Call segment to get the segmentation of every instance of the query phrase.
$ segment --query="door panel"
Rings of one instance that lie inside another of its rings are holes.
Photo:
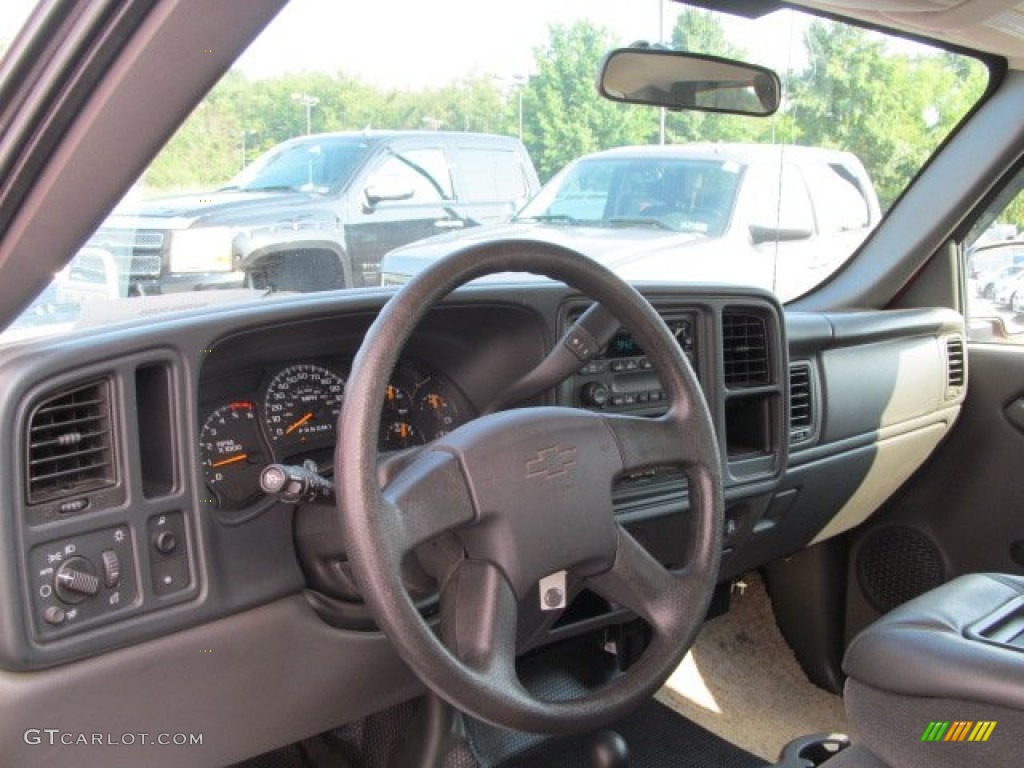
[[[1024,573],[1024,348],[1005,345],[974,344],[969,347],[969,384],[959,421],[928,463],[911,480],[865,527],[857,531],[851,543],[850,562],[848,637],[882,613],[904,600],[963,573],[986,571]]]

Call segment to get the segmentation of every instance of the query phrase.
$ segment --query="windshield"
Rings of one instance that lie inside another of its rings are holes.
[[[600,226],[645,225],[718,237],[723,233],[733,207],[743,167],[734,161],[706,161],[665,157],[659,152],[645,156],[621,158],[592,158],[575,163],[556,176],[531,203],[524,207],[517,218]]]
[[[339,192],[349,179],[363,159],[368,149],[367,142],[358,138],[337,138],[317,137],[274,148],[260,157],[231,180],[221,189],[253,192],[268,191],[303,191],[323,194]]]
[[[630,281],[710,281],[760,286],[787,301],[817,287],[855,255],[929,158],[984,93],[990,72],[979,60],[789,9],[752,20],[656,0],[525,0],[505,15],[470,0],[453,0],[443,15],[415,0],[394,0],[355,7],[330,0],[293,0],[196,107],[121,201],[109,200],[110,215],[3,336],[59,332],[185,308],[324,290],[358,290],[405,281],[483,226],[500,236],[503,226],[552,231]],[[597,94],[595,75],[606,52],[639,40],[665,47],[739,59],[775,70],[782,84],[782,104],[776,115],[758,118],[612,103]],[[430,255],[410,260],[405,254],[428,244]],[[300,196],[255,194],[291,190],[312,193]],[[0,44],[14,35],[7,18]]]

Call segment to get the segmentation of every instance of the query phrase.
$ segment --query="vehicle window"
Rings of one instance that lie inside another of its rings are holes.
[[[751,224],[758,228],[786,230],[811,234],[815,229],[815,209],[812,205],[807,188],[799,171],[790,164],[786,164],[780,169],[767,166],[762,173],[752,174],[751,183],[751,198],[754,203],[755,211],[750,218]]]
[[[778,197],[778,225],[780,230],[787,229],[800,231],[815,232],[814,211],[806,186],[799,172],[792,165],[783,165]]]
[[[506,200],[524,200],[528,195],[528,185],[518,158],[513,151],[467,147],[460,147],[457,151],[460,169],[469,199],[481,201]]]
[[[408,191],[409,196],[402,198],[404,202],[417,204],[438,203],[453,198],[452,185],[449,168],[443,151],[438,148],[409,150],[389,155],[383,159],[382,163],[373,173],[367,186]]]
[[[564,227],[601,225],[624,247],[652,255],[611,264],[627,280],[754,282],[789,302],[851,259],[931,155],[985,92],[989,69],[976,59],[789,9],[752,20],[659,0],[527,1],[530,10],[502,22],[467,0],[454,0],[469,26],[437,24],[415,0],[397,0],[351,8],[330,0],[292,0],[197,106],[122,200],[63,269],[9,330],[21,332],[74,332],[79,326],[194,305],[201,290],[203,303],[306,290],[352,289],[375,284],[385,273],[401,282],[409,277],[381,267],[386,258],[429,235],[469,236],[478,222],[506,223],[515,210],[522,211],[599,260],[614,251],[566,232]],[[783,107],[769,118],[669,111],[602,100],[594,85],[598,64],[610,49],[638,41],[746,61],[775,69],[783,84]],[[796,250],[821,256],[811,284],[781,278],[780,265],[764,270],[765,261]],[[398,150],[435,133],[476,135],[449,163],[441,149]],[[408,203],[444,203],[445,214],[422,227],[400,217]],[[351,200],[393,213],[355,223]],[[3,14],[0,47],[13,35],[18,13]],[[774,180],[752,197],[745,186],[766,175]],[[381,31],[402,56],[380,56]],[[355,230],[370,220],[384,228],[370,236]],[[363,174],[370,157],[387,157],[369,177]],[[485,147],[492,136],[501,136],[499,152]],[[509,140],[522,142],[522,154],[507,151]],[[357,178],[364,188],[342,195]],[[665,248],[675,259],[655,258]]]
[[[681,150],[682,157],[665,157],[666,152],[652,153],[631,152],[624,156],[612,154],[590,158],[573,165],[546,185],[543,191],[522,210],[516,218],[562,221],[568,224],[583,223],[594,226],[615,227],[633,224],[641,226],[651,225],[680,232],[694,232],[714,237],[722,234],[733,206],[742,169],[736,161],[696,160],[684,156],[690,150]]]
[[[818,163],[810,163],[802,167],[803,174],[808,184],[810,197],[819,202],[814,209],[819,233],[838,233],[865,229],[871,225],[871,212],[869,202],[854,178],[845,167],[836,164]]]
[[[233,178],[223,189],[250,192],[281,191],[305,191],[322,193],[336,193],[343,187],[363,160],[368,150],[366,143],[361,141],[335,141],[318,139],[291,143],[268,152]]]
[[[1024,219],[1024,169],[1002,190],[979,218],[966,237],[963,250],[967,280],[966,298],[970,337],[976,341],[1024,344]]]

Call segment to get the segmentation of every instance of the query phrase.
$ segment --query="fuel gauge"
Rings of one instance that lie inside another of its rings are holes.
[[[232,506],[239,506],[260,495],[259,473],[269,461],[261,432],[256,404],[248,401],[237,401],[221,406],[211,413],[203,425],[200,434],[200,453],[204,476],[209,487],[217,496],[222,505],[226,502]]]
[[[381,437],[381,448],[386,451],[401,450],[419,445],[423,445],[425,441],[420,431],[409,422],[401,420],[395,420],[383,423]]]

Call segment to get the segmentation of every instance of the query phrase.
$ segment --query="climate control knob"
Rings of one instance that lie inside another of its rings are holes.
[[[84,557],[76,556],[68,559],[56,570],[54,590],[58,598],[68,604],[76,604],[82,602],[88,597],[98,593],[100,586],[100,580],[92,563]]]
[[[587,383],[580,389],[580,398],[583,404],[592,407],[602,407],[607,404],[609,397],[609,390],[606,385],[597,381]]]

